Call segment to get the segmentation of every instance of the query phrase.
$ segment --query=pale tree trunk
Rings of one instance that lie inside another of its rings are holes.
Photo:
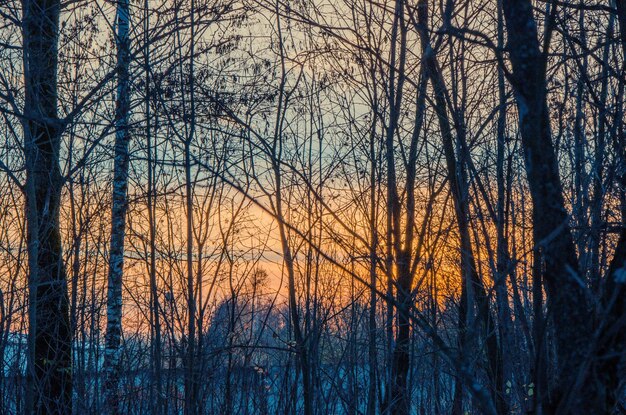
[[[104,360],[106,410],[110,415],[119,414],[119,404],[120,400],[118,394],[121,350],[120,345],[122,326],[122,285],[126,220],[128,205],[127,191],[128,187],[129,149],[130,134],[129,129],[130,101],[129,71],[130,61],[130,50],[129,29],[130,23],[129,0],[120,0],[117,4],[116,26],[117,66],[117,89],[115,121],[116,125],[112,205],[107,298],[107,319]]]

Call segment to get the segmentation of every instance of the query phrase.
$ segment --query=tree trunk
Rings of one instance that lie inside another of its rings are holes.
[[[387,272],[392,276],[394,265],[397,271],[396,290],[397,327],[395,343],[391,357],[391,376],[386,405],[388,413],[392,415],[404,415],[410,412],[410,393],[407,383],[407,379],[410,367],[410,326],[409,311],[412,301],[412,278],[410,262],[411,254],[407,250],[402,248],[401,227],[401,211],[400,198],[397,186],[397,177],[395,165],[394,139],[398,126],[402,101],[405,77],[404,70],[406,58],[406,42],[407,30],[404,18],[404,4],[403,0],[396,0],[395,4],[393,25],[391,34],[390,69],[388,86],[389,114],[389,120],[385,133],[385,144],[387,175],[387,189],[388,241],[388,267]]]
[[[462,285],[461,302],[459,317],[459,342],[462,356],[466,356],[472,345],[476,333],[472,332],[477,321],[485,338],[488,368],[487,372],[491,385],[491,392],[493,400],[499,413],[506,413],[508,408],[501,392],[504,388],[501,359],[501,354],[495,333],[495,328],[489,305],[489,301],[481,278],[477,271],[470,236],[468,185],[463,162],[457,160],[451,122],[447,112],[446,95],[446,87],[428,33],[428,16],[427,1],[421,0],[418,6],[418,26],[426,74],[433,88],[435,109],[442,136],[445,159],[460,238],[461,272]],[[453,414],[462,413],[462,380],[457,378],[453,403]],[[459,126],[457,139],[461,144],[462,148],[466,147],[463,132],[462,122],[455,122]],[[468,361],[464,357],[460,365],[466,365]]]
[[[126,220],[128,205],[127,193],[128,183],[129,154],[128,150],[130,138],[129,128],[130,96],[129,76],[130,54],[129,28],[130,24],[129,0],[120,0],[117,4],[117,32],[116,36],[117,54],[117,83],[116,126],[113,188],[107,300],[107,319],[104,361],[106,405],[106,411],[112,415],[119,414],[119,368],[121,353],[120,344],[122,328],[122,285]]]
[[[512,70],[512,83],[515,91],[519,115],[519,125],[525,157],[528,179],[533,205],[533,228],[534,238],[543,262],[543,277],[546,285],[550,314],[554,322],[558,365],[559,383],[556,401],[560,411],[567,412],[575,407],[583,413],[606,413],[598,396],[595,382],[589,383],[575,393],[569,392],[574,385],[581,369],[588,358],[590,335],[593,329],[589,303],[585,293],[585,284],[579,271],[575,247],[569,224],[569,218],[565,206],[557,161],[551,135],[549,112],[546,99],[545,52],[540,51],[536,25],[531,2],[527,0],[503,0],[503,7],[508,34],[508,47]]]
[[[69,316],[69,301],[59,225],[59,213],[63,183],[59,163],[60,144],[63,126],[57,115],[57,76],[60,0],[23,0],[23,38],[25,99],[24,106],[24,143],[27,175],[26,192],[27,201],[30,303],[30,321],[31,351],[30,374],[34,375],[33,396],[30,403],[38,414],[72,413],[72,399],[71,330]]]
[[[369,266],[370,280],[369,317],[368,321],[369,325],[368,348],[369,383],[367,411],[367,415],[376,415],[377,393],[377,356],[376,341],[377,335],[376,310],[377,298],[376,300],[377,272],[377,254],[378,242],[377,217],[377,208],[376,161],[377,160],[375,147],[376,127],[376,117],[373,117],[369,143],[370,159],[371,164],[370,169],[370,205],[369,220],[371,241],[370,252],[370,262]]]
[[[191,32],[190,45],[189,82],[190,104],[190,121],[189,134],[184,143],[185,194],[186,216],[186,233],[187,245],[186,249],[187,283],[188,321],[187,352],[185,367],[185,415],[193,415],[197,413],[196,384],[195,374],[196,312],[196,304],[193,269],[193,190],[191,171],[192,167],[191,152],[191,144],[195,136],[196,119],[195,108],[194,60],[195,46],[195,1],[191,0],[190,9],[190,28]]]
[[[162,363],[160,309],[157,278],[157,256],[156,235],[157,231],[156,216],[156,190],[155,169],[157,158],[157,140],[153,141],[152,132],[150,99],[152,98],[151,79],[150,43],[149,39],[150,15],[149,0],[144,0],[144,42],[143,46],[144,52],[145,88],[144,107],[147,162],[147,194],[146,201],[148,217],[149,235],[149,261],[148,266],[150,297],[150,311],[149,315],[150,325],[150,366],[151,370],[150,401],[149,405],[152,414],[159,415],[163,413],[164,405],[162,390]],[[158,127],[158,118],[155,123]]]
[[[517,357],[513,347],[512,324],[511,311],[509,305],[508,292],[506,283],[511,261],[509,257],[509,246],[506,234],[507,215],[506,207],[506,196],[505,151],[507,142],[506,133],[506,113],[507,109],[504,73],[502,68],[498,68],[498,85],[499,107],[497,125],[497,153],[496,157],[497,181],[497,239],[496,270],[494,280],[494,289],[496,296],[498,327],[500,342],[498,361],[498,366],[496,372],[500,374],[496,388],[497,397],[496,402],[498,413],[508,413],[508,407],[511,402],[506,403],[513,395],[512,386],[507,389],[506,382],[512,380],[512,363]],[[498,1],[498,47],[504,47],[504,33],[501,1]]]
[[[602,311],[599,331],[602,335],[598,352],[598,364],[596,370],[602,384],[606,401],[606,409],[611,410],[617,406],[623,397],[623,391],[626,380],[626,352],[624,351],[626,343],[626,209],[624,203],[626,191],[626,138],[623,122],[623,103],[620,103],[616,118],[620,121],[617,130],[619,146],[617,155],[621,169],[618,178],[620,189],[622,205],[622,227],[617,245],[607,273],[602,292]],[[616,0],[622,50],[626,54],[626,0]],[[625,54],[621,70],[623,76],[626,72],[626,56]],[[621,80],[620,90],[623,90],[623,80]]]

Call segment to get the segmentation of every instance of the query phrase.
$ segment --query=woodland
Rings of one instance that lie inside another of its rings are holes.
[[[302,415],[619,415],[626,409],[626,0],[0,0],[0,414]]]

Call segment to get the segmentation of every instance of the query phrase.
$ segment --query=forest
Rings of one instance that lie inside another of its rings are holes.
[[[0,0],[0,414],[302,415],[619,415],[626,409],[626,0]]]

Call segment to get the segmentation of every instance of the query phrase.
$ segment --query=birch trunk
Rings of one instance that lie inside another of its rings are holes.
[[[127,191],[128,187],[129,147],[130,136],[129,129],[130,97],[129,77],[130,55],[129,26],[130,26],[129,0],[120,0],[117,4],[116,28],[117,66],[116,127],[114,159],[114,169],[109,262],[107,302],[107,319],[104,361],[106,405],[106,410],[109,414],[114,415],[119,413],[119,398],[118,393],[119,383],[120,345],[122,326],[122,285],[126,220],[128,205]]]

